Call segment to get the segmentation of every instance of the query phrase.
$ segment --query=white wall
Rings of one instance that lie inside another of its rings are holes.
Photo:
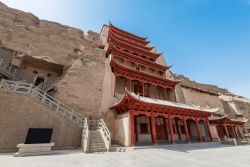
[[[115,127],[116,125],[115,132],[115,142],[117,142],[117,143],[127,147],[130,146],[131,139],[130,136],[130,117],[128,113],[125,114],[117,115],[115,122]]]

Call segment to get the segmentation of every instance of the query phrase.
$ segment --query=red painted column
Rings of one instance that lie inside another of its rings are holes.
[[[174,135],[173,129],[172,120],[172,119],[170,115],[168,119],[169,127],[170,135],[171,143],[174,144],[175,144]]]
[[[168,141],[169,138],[168,133],[168,129],[170,129],[166,127],[168,127],[166,123],[166,118],[164,116],[164,124],[166,137],[166,141]]]
[[[197,119],[195,120],[196,126],[198,137],[200,142],[202,142],[202,140],[200,132],[200,127],[199,120]]]
[[[178,138],[180,142],[181,140],[180,127],[178,123],[178,119],[176,122],[176,127],[178,135]]]
[[[208,135],[210,139],[210,141],[213,141],[212,134],[211,133],[210,126],[208,118],[206,119],[206,123]]]
[[[165,100],[167,100],[167,96],[166,89],[165,87],[164,90]]]
[[[187,118],[184,117],[183,119],[185,134],[187,144],[188,143],[190,143],[190,137],[187,125]]]
[[[154,84],[154,95],[155,99],[157,99],[156,94],[156,86]]]
[[[157,144],[156,143],[157,138],[156,140],[156,134],[155,121],[154,114],[152,111],[151,116],[151,128],[152,142],[153,144]]]
[[[135,126],[134,117],[133,111],[130,111],[130,125],[131,135],[130,133],[131,137],[131,146],[134,146],[135,144],[135,128],[134,130]]]

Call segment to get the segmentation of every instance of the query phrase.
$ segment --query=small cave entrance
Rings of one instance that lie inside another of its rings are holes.
[[[41,76],[37,77],[35,82],[34,85],[37,86],[41,84],[42,83],[44,83],[45,79],[44,77],[39,77]]]

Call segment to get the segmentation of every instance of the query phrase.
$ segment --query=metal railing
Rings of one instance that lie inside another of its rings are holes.
[[[98,131],[99,129],[104,140],[105,145],[107,149],[107,151],[109,151],[111,147],[111,137],[110,132],[107,127],[103,119],[99,119],[97,125],[98,127]]]
[[[51,110],[62,115],[64,117],[69,119],[73,122],[77,124],[79,126],[83,128],[86,126],[86,119],[82,118],[81,116],[76,114],[73,110],[45,92],[31,84],[20,82],[18,82],[7,80],[2,79],[0,83],[0,89],[6,91],[24,94],[28,94],[29,95],[34,99],[46,106]]]
[[[20,72],[19,72],[17,68],[16,69],[13,65],[9,64],[5,64],[4,62],[1,62],[0,65],[0,70],[1,70],[7,74],[9,78],[10,77],[11,79],[18,80],[16,81],[24,80],[24,78]]]
[[[89,137],[89,127],[87,118],[85,118],[84,125],[82,132],[82,148],[84,153],[87,153],[88,151]]]

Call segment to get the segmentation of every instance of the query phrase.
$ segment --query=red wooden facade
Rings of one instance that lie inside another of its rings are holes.
[[[172,120],[177,119],[182,122],[184,126],[183,126],[185,133],[186,142],[189,143],[191,142],[190,135],[190,131],[188,128],[187,121],[190,120],[195,123],[199,141],[203,141],[202,137],[200,133],[200,121],[203,121],[205,124],[208,136],[211,142],[212,138],[208,119],[212,114],[212,112],[198,110],[198,109],[185,107],[176,105],[172,101],[170,105],[153,103],[140,100],[130,93],[127,90],[121,101],[116,105],[111,108],[116,110],[118,115],[119,114],[125,113],[129,112],[130,116],[131,138],[131,145],[135,144],[136,135],[135,122],[135,116],[145,116],[150,119],[150,123],[152,139],[152,143],[155,144],[157,143],[157,140],[168,140],[168,134],[169,132],[170,138],[170,142],[175,144],[174,134],[174,130]],[[180,127],[177,123],[176,128],[175,128],[180,139]],[[163,118],[163,121],[156,125],[156,119],[160,119]],[[168,124],[165,123],[167,119]],[[168,132],[166,132],[166,129],[168,129]]]
[[[242,139],[246,136],[243,136],[243,134],[247,133],[245,132],[244,125],[246,121],[242,120],[231,119],[226,116],[219,118],[210,118],[210,122],[211,124],[216,126],[217,131],[220,138],[225,138],[223,137],[229,138],[233,138]],[[243,133],[240,132],[240,128],[241,129]]]
[[[185,141],[188,143],[195,139],[198,141],[205,141],[205,137],[211,141],[212,141],[212,136],[210,130],[209,118],[215,110],[198,109],[192,106],[170,102],[163,102],[155,103],[149,100],[143,101],[133,95],[134,94],[126,90],[133,91],[141,96],[149,97],[147,93],[144,90],[144,85],[147,84],[153,87],[156,95],[156,91],[155,87],[161,87],[166,97],[166,90],[169,89],[173,91],[175,97],[175,86],[182,81],[167,79],[165,74],[169,67],[156,63],[156,60],[161,54],[153,52],[154,48],[149,46],[149,41],[145,38],[140,37],[120,29],[110,23],[107,41],[109,45],[107,52],[107,55],[111,57],[110,65],[115,76],[115,87],[117,77],[125,78],[124,96],[116,105],[110,108],[117,110],[117,114],[129,113],[130,119],[131,145],[134,145],[138,141],[140,137],[149,139],[149,134],[153,144],[155,144],[159,141],[170,141],[171,144],[176,142],[175,134],[178,134],[178,140],[183,141],[183,137],[185,136]],[[144,67],[155,72],[160,75],[156,75],[139,70],[139,69],[126,66],[126,62],[140,66]],[[131,88],[131,81],[137,81],[140,84],[134,85],[134,89]],[[195,136],[191,131],[191,126],[193,131],[195,131]],[[205,130],[201,131],[201,125]],[[218,124],[221,122],[211,122]],[[114,87],[114,95],[116,89]]]

